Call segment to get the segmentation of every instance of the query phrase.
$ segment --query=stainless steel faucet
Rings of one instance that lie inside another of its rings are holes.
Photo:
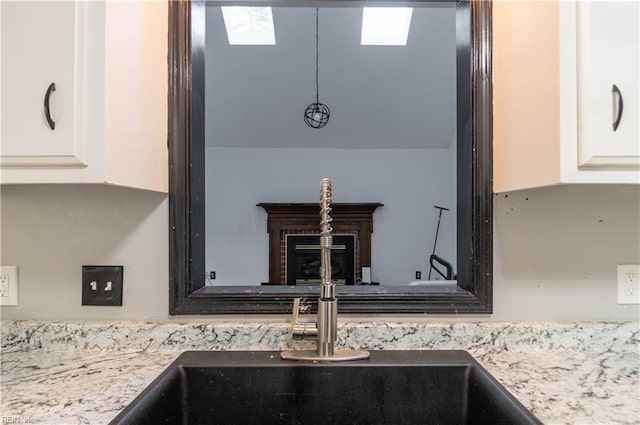
[[[332,281],[331,258],[332,236],[331,218],[329,214],[331,210],[331,181],[327,178],[322,178],[320,185],[320,238],[321,264],[320,268],[321,286],[320,296],[318,300],[317,319],[316,323],[298,321],[299,306],[300,298],[294,299],[292,331],[293,339],[300,339],[313,338],[317,340],[317,347],[316,351],[308,350],[297,351],[293,350],[283,351],[281,357],[288,360],[327,361],[341,361],[365,359],[370,356],[370,352],[358,350],[343,350],[335,349],[335,343],[337,336],[337,299],[335,295],[335,285]]]

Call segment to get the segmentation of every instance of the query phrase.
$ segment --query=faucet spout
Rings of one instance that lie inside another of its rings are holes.
[[[332,228],[330,224],[333,220],[330,216],[331,208],[331,181],[327,178],[322,178],[320,185],[320,214],[321,218],[320,225],[320,238],[321,260],[320,272],[321,278],[321,298],[335,298],[335,286],[332,281],[331,257],[332,237]]]
[[[297,360],[310,360],[339,361],[365,359],[370,356],[370,352],[355,350],[335,350],[335,344],[337,337],[337,301],[335,287],[332,278],[331,259],[332,237],[332,228],[330,224],[332,220],[330,216],[331,206],[331,181],[327,178],[322,178],[320,185],[320,249],[321,263],[320,267],[321,289],[318,301],[316,332],[309,332],[305,334],[315,336],[317,343],[316,351],[295,351],[289,350],[281,353],[282,359]],[[305,333],[299,330],[307,326],[297,322],[297,317],[299,302],[294,302],[294,318],[292,327],[294,338],[304,337]]]
[[[335,296],[335,285],[332,280],[331,256],[332,238],[332,228],[330,224],[332,220],[330,216],[331,206],[331,181],[327,178],[322,178],[320,185],[320,214],[321,218],[320,225],[321,232],[320,237],[321,263],[320,269],[321,279],[321,293],[318,302],[318,313],[317,324],[318,328],[317,345],[318,356],[325,357],[334,355],[334,346],[337,334],[337,300]]]

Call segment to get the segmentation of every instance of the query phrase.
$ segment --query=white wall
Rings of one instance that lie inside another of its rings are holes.
[[[216,280],[210,284],[258,284],[268,281],[268,240],[266,212],[255,204],[262,202],[303,203],[317,203],[319,199],[319,183],[321,178],[328,177],[333,181],[333,203],[354,203],[379,202],[385,204],[374,212],[374,231],[372,235],[372,279],[386,285],[406,285],[415,278],[415,271],[427,272],[428,256],[431,252],[436,229],[437,211],[433,208],[434,204],[450,207],[455,203],[455,193],[451,191],[452,179],[450,151],[446,149],[305,149],[207,148],[206,159],[207,214],[206,227],[206,269],[216,271]],[[443,220],[439,235],[438,254],[455,264],[455,216],[448,214]]]
[[[566,319],[578,318],[600,320],[619,319],[623,318],[640,320],[639,306],[617,306],[616,264],[640,264],[640,185],[584,185],[543,188],[496,195],[494,205],[494,272],[495,276],[494,299],[497,312],[508,312],[508,317],[516,320],[543,317]]]
[[[166,320],[168,316],[168,204],[166,195],[148,192],[99,186],[3,186],[1,197],[1,262],[6,265],[18,264],[20,268],[20,306],[0,308],[3,319],[108,319]],[[517,321],[522,320],[638,320],[640,313],[638,306],[619,306],[616,302],[616,263],[640,262],[640,188],[636,186],[607,186],[587,185],[554,187],[516,192],[495,196],[494,275],[494,315],[463,319],[447,316],[384,316],[383,320],[455,321],[464,320]],[[88,263],[125,265],[124,307],[81,307],[80,267]],[[223,316],[212,320],[286,321],[285,315],[268,317]],[[358,320],[382,318],[370,316],[358,316]],[[209,320],[199,316],[198,321]]]
[[[105,162],[107,181],[117,185],[139,187],[164,192],[168,192],[168,167],[158,165],[167,163],[169,151],[165,148],[168,131],[167,127],[168,105],[167,97],[168,89],[167,61],[168,51],[167,39],[168,25],[168,2],[160,1],[105,2],[104,9],[105,31],[104,50],[104,85],[100,87],[105,93],[104,104]]]

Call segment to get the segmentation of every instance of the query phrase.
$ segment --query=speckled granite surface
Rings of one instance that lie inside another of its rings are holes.
[[[181,351],[194,349],[215,350],[275,350],[292,347],[286,324],[169,324],[122,322],[99,323],[18,321],[2,323],[1,415],[19,418],[25,423],[54,424],[106,424],[160,373]],[[340,326],[340,347],[372,349],[466,349],[545,424],[640,424],[640,325],[636,323],[614,323],[428,324],[407,323],[399,324],[348,323]]]
[[[369,323],[350,322],[339,324],[338,346],[359,349],[442,349],[555,350],[559,349],[601,351],[612,350],[620,352],[629,350],[637,352],[640,341],[640,323],[634,322],[521,323],[463,323],[449,324],[427,323]],[[66,322],[2,321],[1,336],[2,350],[43,349],[58,350],[112,349],[161,350],[275,350],[291,348],[290,325],[285,323],[205,323],[113,322]]]

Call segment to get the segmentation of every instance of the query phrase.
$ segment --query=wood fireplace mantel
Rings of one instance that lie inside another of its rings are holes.
[[[281,266],[283,234],[293,231],[319,231],[319,216],[320,208],[318,203],[260,203],[256,205],[262,207],[267,213],[267,230],[269,234],[269,284],[276,285],[285,284]],[[333,220],[331,224],[335,232],[352,232],[357,233],[360,254],[359,261],[360,267],[371,267],[371,234],[373,230],[373,212],[383,203],[332,203],[330,215]]]

